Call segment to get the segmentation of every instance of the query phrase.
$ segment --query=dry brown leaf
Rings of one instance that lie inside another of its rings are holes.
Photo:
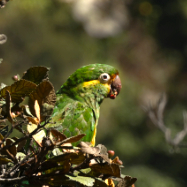
[[[34,124],[38,125],[39,123],[39,122],[38,118],[28,116],[26,117],[30,124]]]
[[[36,84],[35,84],[32,82],[25,80],[21,79],[21,80],[14,82],[11,86],[7,86],[3,88],[0,92],[1,97],[6,98],[6,91],[9,91],[13,103],[19,103],[23,101],[24,97],[29,95],[32,91],[36,89]]]
[[[66,136],[55,129],[50,129],[49,132],[49,137],[53,144],[55,145],[55,144],[64,140],[67,138]]]
[[[83,142],[80,142],[79,146],[80,146],[82,152],[85,153],[94,155],[98,155],[100,153],[100,149],[97,147],[90,147],[87,143]]]
[[[12,146],[9,148],[8,149],[9,152],[15,157],[17,153],[17,148],[15,144],[14,146]],[[7,138],[6,141],[6,145],[9,145],[15,142],[13,139]]]
[[[81,134],[67,138],[66,139],[62,141],[57,143],[56,145],[58,146],[66,143],[73,143],[78,141],[82,139],[85,135],[86,134]]]
[[[54,106],[55,106],[56,100],[56,96],[55,91],[53,86],[48,80],[44,80],[38,85],[35,91],[30,94],[29,99],[29,107],[32,114],[32,115],[36,116],[37,115],[35,109],[34,104],[35,106],[35,101],[37,100],[40,107],[40,114],[41,122],[43,121],[52,114]]]

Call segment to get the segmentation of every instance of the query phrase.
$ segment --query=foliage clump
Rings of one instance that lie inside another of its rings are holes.
[[[67,137],[62,133],[53,128],[47,129],[45,127],[50,120],[56,100],[56,96],[54,88],[48,77],[49,68],[43,67],[32,67],[24,73],[21,79],[20,79],[18,74],[13,77],[14,82],[12,85],[8,86],[2,83],[0,87],[0,182],[1,186],[21,186],[28,187],[33,186],[40,187],[45,185],[50,186],[115,186],[115,182],[117,187],[127,187],[133,185],[136,179],[129,176],[125,176],[121,174],[122,163],[117,156],[112,161],[111,157],[115,155],[113,151],[107,151],[106,147],[100,144],[92,148],[88,142],[81,142],[77,147],[73,147],[72,144],[81,140],[86,134],[81,134],[71,137]]]

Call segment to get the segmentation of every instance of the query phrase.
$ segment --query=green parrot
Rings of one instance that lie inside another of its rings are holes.
[[[87,135],[81,140],[84,141],[90,142],[94,147],[100,110],[100,106],[103,100],[108,97],[114,100],[119,93],[121,88],[121,82],[119,76],[118,70],[111,66],[103,64],[92,64],[90,65],[84,66],[74,72],[61,87],[59,91],[57,91],[57,99],[55,108],[51,117],[51,122],[45,127],[50,128],[54,128],[64,134],[68,137],[73,136],[83,133]]]

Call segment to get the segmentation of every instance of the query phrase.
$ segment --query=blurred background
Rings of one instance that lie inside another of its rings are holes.
[[[114,100],[107,99],[101,106],[101,111],[97,137],[97,142],[106,145],[108,149],[113,149],[123,162],[125,167],[123,173],[137,178],[136,187],[187,187],[187,148],[175,150],[165,142],[164,134],[153,125],[142,108],[150,102],[154,105],[162,92],[167,92],[168,102],[164,116],[167,127],[171,128],[173,138],[178,131],[183,130],[183,118],[182,113],[187,107],[187,28],[187,1],[183,0],[146,0],[39,0],[14,0],[8,2],[5,8],[0,10],[0,34],[5,34],[8,38],[6,43],[0,46],[0,58],[4,59],[0,66],[0,82],[7,84],[13,83],[11,77],[16,74],[21,74],[31,66],[44,66],[51,67],[50,74],[50,79],[57,91],[71,73],[81,66],[94,63],[100,63],[112,65],[119,69],[120,75],[123,85],[120,95]]]

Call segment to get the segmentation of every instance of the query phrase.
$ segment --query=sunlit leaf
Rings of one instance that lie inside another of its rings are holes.
[[[42,147],[42,141],[45,136],[46,138],[46,134],[44,130],[40,130],[37,134],[33,135],[34,140]],[[37,125],[35,124],[31,124],[27,125],[27,131],[30,133],[34,131],[37,127]]]
[[[41,120],[40,115],[40,107],[38,101],[39,100],[35,100],[34,104],[34,108],[36,116],[39,121]]]
[[[2,83],[0,85],[0,90],[7,86],[6,84]]]
[[[97,147],[90,147],[87,143],[83,142],[80,142],[79,147],[80,145],[81,150],[83,153],[94,154],[99,154],[100,153],[100,149]]]
[[[7,89],[6,94],[6,110],[7,118],[11,124],[12,123],[14,122],[14,121],[12,117],[10,104],[11,102],[11,98],[10,93]]]
[[[69,186],[76,187],[74,186],[79,187],[85,187],[84,185],[73,180],[71,180],[67,177],[60,175],[58,176],[53,176],[49,178],[49,177],[45,179],[45,184],[51,186],[56,186],[54,187],[59,186]]]
[[[105,183],[110,187],[115,187],[115,185],[112,179],[109,178],[105,180]]]
[[[21,79],[21,80],[18,81],[12,84],[11,86],[7,86],[3,88],[0,92],[1,97],[6,98],[6,91],[9,91],[11,96],[12,102],[18,103],[22,102],[24,97],[29,95],[32,91],[36,89],[36,84],[33,83],[29,81]]]
[[[79,176],[75,177],[67,175],[64,175],[67,177],[71,180],[78,182],[86,186],[93,186],[95,181],[96,180],[90,177],[85,177]]]
[[[39,122],[38,118],[28,116],[26,117],[29,123],[32,124],[38,125],[39,123]]]
[[[21,152],[17,152],[16,157],[18,160],[23,160],[24,159],[26,155],[25,154]]]
[[[31,113],[35,116],[36,116],[35,107],[34,109],[35,103],[36,99],[37,100],[40,107],[40,111],[41,121],[44,121],[46,116],[50,116],[52,114],[54,106],[55,106],[56,100],[56,96],[55,91],[53,86],[48,80],[44,80],[38,85],[36,89],[29,97],[29,106]]]
[[[22,78],[23,79],[28,80],[35,83],[35,84],[39,84],[43,79],[47,79],[48,77],[48,71],[51,69],[46,67],[42,67],[38,66],[40,67],[33,67],[29,68],[25,73],[24,71],[24,74]]]
[[[89,174],[87,173],[91,172],[91,168],[87,168],[85,169],[81,169],[80,171],[85,174]]]
[[[112,161],[112,163],[118,164],[119,165],[123,165],[123,163],[119,158],[117,155]]]

